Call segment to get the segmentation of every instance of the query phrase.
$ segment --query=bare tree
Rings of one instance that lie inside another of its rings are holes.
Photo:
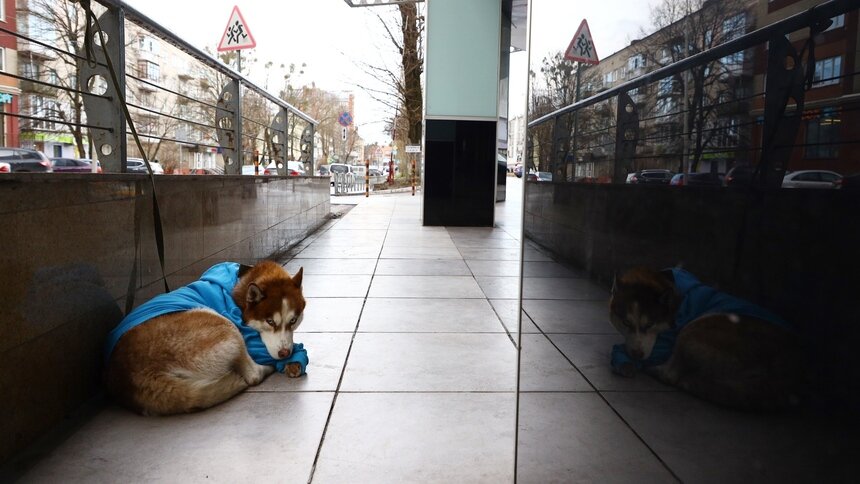
[[[689,159],[689,171],[696,171],[706,150],[718,140],[724,141],[727,135],[741,145],[744,141],[737,129],[738,122],[732,123],[720,117],[726,110],[721,108],[746,96],[747,83],[741,73],[749,67],[748,56],[742,52],[699,65],[673,78],[662,81],[657,87],[657,102],[649,106],[658,115],[677,113],[681,121],[684,144],[680,170],[684,171],[684,158]],[[638,58],[627,68],[661,67],[727,42],[745,33],[748,25],[753,25],[752,7],[757,3],[753,0],[664,0],[652,9],[652,23],[655,33],[646,40],[636,44],[635,54]],[[716,171],[716,165],[712,164],[711,169]]]
[[[72,4],[47,0],[30,0],[26,7],[19,9],[20,13],[28,16],[33,20],[29,26],[29,35],[58,47],[59,51],[45,58],[34,58],[33,53],[36,44],[31,44],[21,66],[22,75],[59,86],[53,87],[36,83],[23,83],[22,87],[28,99],[30,109],[34,116],[65,121],[63,125],[73,137],[76,148],[80,156],[84,156],[87,152],[84,146],[84,131],[81,125],[85,120],[83,101],[77,82],[77,62],[75,56],[83,52],[85,19],[82,11]],[[22,122],[21,131],[40,129],[43,125],[41,121],[31,121]],[[55,59],[46,61],[54,55]]]

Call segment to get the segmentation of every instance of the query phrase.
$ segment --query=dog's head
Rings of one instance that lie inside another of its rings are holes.
[[[249,268],[243,266],[239,274],[239,280],[233,291],[234,302],[242,309],[243,319],[246,325],[258,331],[270,355],[276,359],[289,357],[292,351],[293,341],[293,333],[301,323],[306,303],[302,293],[302,268],[292,277],[277,263],[270,261],[263,261]]]
[[[627,352],[633,359],[642,360],[650,355],[658,334],[672,328],[678,303],[671,274],[661,272],[646,268],[635,268],[615,278],[610,299],[610,319],[614,327],[624,336]]]

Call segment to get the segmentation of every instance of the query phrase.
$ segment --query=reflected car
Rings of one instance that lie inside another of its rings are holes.
[[[90,173],[93,172],[92,160],[88,159],[58,158],[51,158],[52,168],[54,172]],[[99,162],[96,167],[96,173],[103,173]]]
[[[675,174],[670,181],[670,185],[675,186],[709,186],[722,187],[724,182],[724,175],[707,172],[701,173],[683,173]]]
[[[521,178],[523,174],[523,167],[521,164],[517,164],[514,169],[514,173],[516,177]]]
[[[802,170],[788,173],[783,177],[782,188],[815,188],[832,189],[839,188],[842,182],[843,177],[838,173],[826,170]]]
[[[5,163],[9,165],[10,172],[52,172],[53,170],[51,162],[45,154],[39,151],[35,150],[19,148],[5,148],[0,148],[0,163]]]
[[[626,183],[633,184],[669,184],[671,179],[675,174],[669,170],[661,169],[647,169],[638,171],[627,176]]]
[[[145,162],[142,158],[129,158],[125,161],[127,162],[127,173],[147,174],[148,172]],[[156,161],[149,161],[150,165],[152,168],[153,174],[163,174],[164,170],[162,166]]]
[[[737,165],[732,168],[726,173],[724,181],[725,186],[747,186],[751,184],[754,169],[751,165],[743,164],[741,165]]]

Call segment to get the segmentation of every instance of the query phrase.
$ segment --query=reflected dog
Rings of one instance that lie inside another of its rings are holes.
[[[132,311],[108,337],[105,380],[108,392],[121,403],[145,415],[162,415],[190,412],[207,408],[227,400],[250,386],[256,385],[276,370],[293,378],[303,375],[308,361],[303,345],[293,343],[293,333],[301,324],[306,303],[302,293],[302,268],[292,278],[277,262],[263,261],[252,267],[227,262],[216,265],[206,271],[198,281],[150,300]]]
[[[631,378],[640,368],[663,382],[683,389],[703,399],[734,408],[748,410],[776,410],[798,405],[802,399],[804,367],[800,345],[796,335],[781,318],[761,307],[703,284],[690,273],[679,268],[661,271],[636,267],[614,280],[610,304],[610,319],[613,325],[625,338],[625,343],[613,346],[611,362],[614,372]]]

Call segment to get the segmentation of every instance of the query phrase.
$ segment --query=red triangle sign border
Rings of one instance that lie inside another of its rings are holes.
[[[578,28],[570,43],[565,51],[565,59],[584,63],[592,65],[596,65],[599,64],[599,60],[590,30],[586,19],[583,19]],[[584,29],[587,33],[587,37],[590,42],[591,40],[591,46],[594,52],[593,58],[587,58],[579,56],[570,55],[576,41],[580,36]]]
[[[256,48],[256,42],[242,14],[237,5],[235,5],[228,19],[227,25],[225,27],[224,32],[217,48],[218,52],[232,51],[245,49]],[[232,46],[224,46],[230,26],[231,21],[235,13],[238,17],[242,26],[244,26],[249,42],[243,44]]]

